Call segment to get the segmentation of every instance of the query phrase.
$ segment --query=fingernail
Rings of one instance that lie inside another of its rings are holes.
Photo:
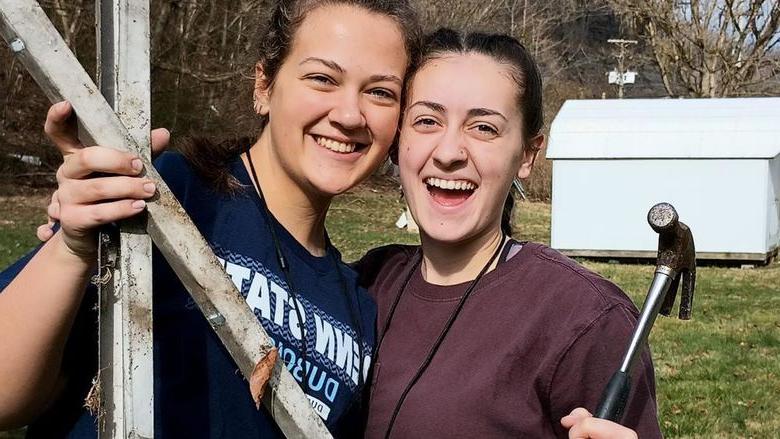
[[[144,184],[143,187],[145,191],[151,194],[154,194],[156,190],[156,187],[154,183],[149,182]]]
[[[143,200],[136,200],[130,205],[135,209],[142,209],[146,206],[146,202]]]
[[[139,159],[134,159],[131,164],[133,169],[136,171],[140,172],[143,168],[143,164],[141,160]]]

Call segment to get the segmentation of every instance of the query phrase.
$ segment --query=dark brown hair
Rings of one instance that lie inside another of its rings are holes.
[[[258,60],[271,87],[278,72],[288,55],[297,30],[309,12],[319,7],[333,5],[343,5],[354,6],[393,19],[398,25],[403,35],[409,66],[415,65],[419,51],[421,33],[416,13],[408,0],[277,0],[274,4],[272,13],[261,41]],[[202,138],[190,138],[178,143],[176,147],[187,159],[197,173],[207,180],[217,191],[230,191],[240,188],[239,182],[229,173],[228,165],[235,157],[249,148],[253,143],[249,138],[233,139],[217,142]],[[267,121],[267,116],[260,119],[263,127]]]
[[[517,86],[517,102],[522,116],[523,140],[525,145],[529,145],[531,140],[541,133],[544,125],[542,79],[538,66],[526,48],[516,39],[506,35],[475,32],[466,34],[450,29],[442,28],[424,38],[419,60],[408,76],[407,87],[411,87],[415,74],[428,63],[449,54],[463,54],[474,53],[488,56],[506,66]],[[511,215],[514,204],[514,200],[510,189],[502,211],[501,228],[508,235],[512,235],[511,222]]]

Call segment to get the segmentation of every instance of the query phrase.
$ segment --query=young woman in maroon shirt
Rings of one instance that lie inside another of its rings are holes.
[[[544,143],[541,80],[536,64],[520,43],[508,36],[478,34],[462,35],[450,30],[440,30],[427,38],[421,63],[411,76],[402,123],[398,160],[404,192],[412,213],[420,227],[421,247],[393,245],[372,251],[357,264],[378,303],[378,335],[366,438],[596,437],[632,437],[636,433],[613,423],[591,418],[582,407],[594,409],[601,392],[618,363],[638,315],[633,303],[618,287],[544,245],[513,241],[508,221],[512,203],[509,193],[514,178],[527,178]],[[659,437],[652,363],[647,352],[633,377],[634,388],[624,421],[642,437]]]

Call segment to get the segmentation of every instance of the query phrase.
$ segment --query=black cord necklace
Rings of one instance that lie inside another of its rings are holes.
[[[394,409],[385,434],[385,439],[389,438],[393,428],[395,421],[406,398],[412,388],[418,381],[427,369],[450,329],[463,308],[466,301],[474,290],[476,286],[499,255],[504,247],[506,242],[506,237],[502,231],[500,242],[495,251],[476,277],[469,285],[432,346],[423,362],[403,391]],[[419,250],[417,259],[410,270],[392,304],[384,324],[383,329],[376,347],[374,358],[375,364],[378,360],[379,350],[389,328],[397,307],[414,273],[419,269],[422,259],[422,254]]]
[[[308,370],[306,366],[308,343],[308,336],[299,306],[298,294],[290,275],[290,266],[281,247],[274,225],[271,220],[271,214],[266,203],[266,200],[259,182],[251,155],[247,149],[245,155],[251,171],[251,175],[258,194],[263,202],[261,211],[270,233],[274,245],[277,261],[282,271],[283,277],[289,288],[293,298],[295,312],[300,326],[302,342],[301,357],[302,379],[302,386],[304,393],[308,394]],[[358,297],[353,301],[349,294],[346,281],[334,253],[326,250],[329,254],[339,278],[343,295],[349,306],[350,315],[358,336],[359,366],[357,389],[347,409],[354,403],[356,394],[362,400],[360,388],[363,383],[363,369],[364,365],[363,344],[363,338],[362,312]]]

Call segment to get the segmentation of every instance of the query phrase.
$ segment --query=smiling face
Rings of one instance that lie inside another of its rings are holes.
[[[401,28],[392,19],[355,6],[334,5],[319,7],[309,12],[297,30],[289,53],[269,86],[260,67],[258,71],[256,94],[259,112],[269,118],[260,141],[269,151],[271,161],[294,186],[311,196],[327,199],[352,187],[368,177],[383,161],[396,133],[399,115],[402,83],[407,65],[407,57]]]
[[[486,55],[470,54],[446,54],[427,63],[416,74],[411,85],[400,138],[399,161],[402,185],[411,210],[420,227],[423,240],[431,239],[441,243],[456,243],[493,237],[499,230],[502,208],[514,176],[525,178],[530,174],[535,153],[531,148],[524,149],[522,118],[517,102],[518,87],[505,66]]]

